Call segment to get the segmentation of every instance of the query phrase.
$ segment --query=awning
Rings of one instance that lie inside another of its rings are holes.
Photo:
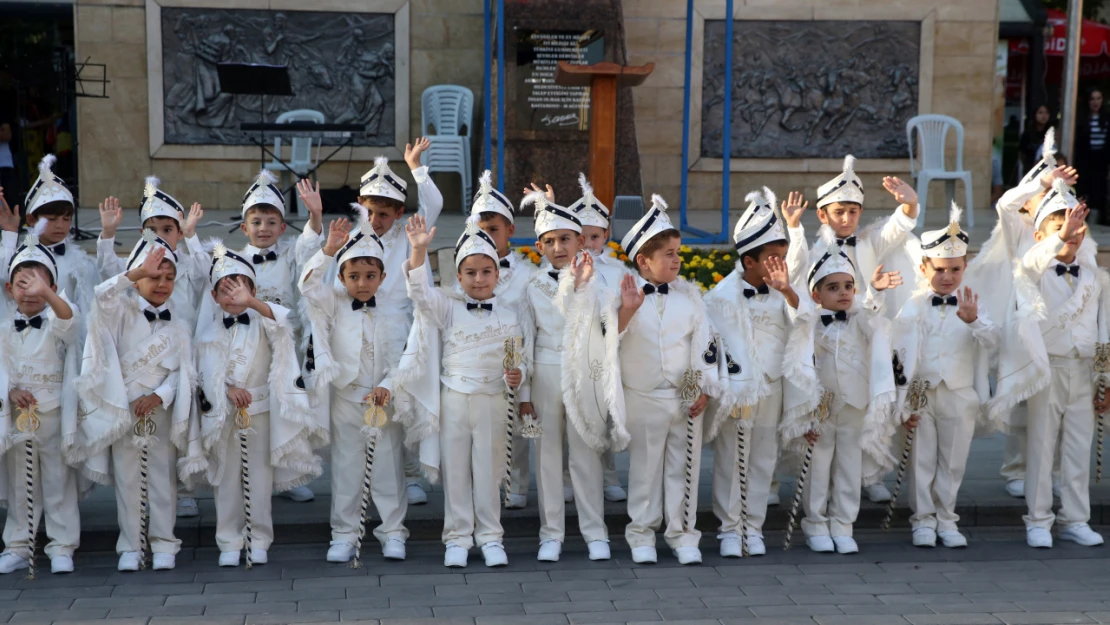
[[[1080,53],[1081,57],[1089,57],[1110,56],[1110,26],[1087,20],[1082,20]],[[1064,12],[1053,9],[1047,9],[1047,24],[1052,27],[1052,36],[1045,39],[1045,55],[1052,57],[1064,57],[1066,48],[1067,26],[1067,18]],[[1029,54],[1029,39],[1009,39],[1010,54]]]

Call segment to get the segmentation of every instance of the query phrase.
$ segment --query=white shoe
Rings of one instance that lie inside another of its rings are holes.
[[[418,482],[409,482],[406,487],[406,496],[409,505],[422,505],[427,503],[428,499],[427,494]]]
[[[1054,497],[1058,499],[1061,497],[1062,491],[1060,484],[1057,482],[1053,481],[1052,486],[1052,492]]]
[[[300,503],[311,501],[315,498],[314,492],[307,485],[302,485],[283,492],[279,495],[290,500]]]
[[[221,551],[218,561],[219,567],[237,567],[240,562],[240,551]]]
[[[847,536],[833,536],[832,540],[835,546],[837,553],[842,554],[852,554],[860,552],[858,546],[854,538]]]
[[[0,574],[7,574],[15,571],[29,568],[29,561],[14,553],[9,552],[0,553]]]
[[[657,553],[654,546],[641,546],[631,548],[631,555],[634,562],[640,564],[657,563]]]
[[[521,509],[527,506],[527,495],[521,494],[510,493],[504,507],[507,509]]]
[[[501,542],[491,542],[480,546],[485,560],[486,567],[498,567],[508,565],[508,557]]]
[[[780,505],[780,497],[777,489],[772,489],[769,493],[767,499],[767,506],[776,506]]]
[[[1102,545],[1104,541],[1103,537],[1099,534],[1091,529],[1087,523],[1078,523],[1063,528],[1058,531],[1058,535],[1061,540],[1067,540],[1083,546],[1093,546]]]
[[[402,561],[406,559],[406,545],[403,540],[396,538],[388,538],[382,546],[382,554],[385,559]]]
[[[176,559],[175,554],[165,553],[154,553],[152,569],[155,570],[171,570],[175,568]]]
[[[332,541],[328,550],[326,558],[327,562],[332,562],[341,563],[350,561],[354,554],[355,548],[352,543],[344,541]]]
[[[596,561],[609,560],[611,557],[610,547],[608,541],[604,540],[595,540],[587,543],[589,554],[589,560]]]
[[[1024,491],[1025,481],[1021,479],[1007,481],[1005,485],[1005,490],[1011,497],[1018,498],[1024,498]]]
[[[700,564],[702,561],[702,555],[699,548],[695,547],[678,547],[673,550],[675,556],[680,564],[685,565]]]
[[[568,485],[564,485],[563,494],[564,492],[564,503],[573,503],[574,499],[574,492],[572,486]]]
[[[191,497],[181,497],[177,499],[176,510],[176,516],[186,518],[196,517],[199,516],[199,509],[195,498]]]
[[[882,503],[889,502],[892,496],[890,492],[883,483],[880,482],[875,484],[871,484],[863,487],[863,492],[870,501],[874,503]]]
[[[1028,527],[1026,539],[1028,546],[1036,548],[1053,548],[1053,540],[1050,530],[1040,527]]]
[[[268,553],[266,549],[254,548],[251,551],[251,559],[252,565],[263,565],[268,563]]]
[[[967,540],[965,536],[957,530],[946,530],[937,533],[937,537],[941,540],[942,545],[947,548],[963,548],[967,547]]]
[[[749,556],[762,556],[766,554],[766,548],[763,537],[761,536],[749,534],[746,538]]]
[[[912,530],[912,542],[915,547],[920,547],[931,548],[936,546],[937,534],[934,529],[927,527],[919,527]]]
[[[627,494],[624,488],[619,485],[612,485],[608,486],[605,486],[603,490],[605,500],[612,502],[621,502],[627,500]]]
[[[68,555],[59,555],[51,558],[51,570],[52,574],[70,573],[74,572],[74,566],[72,557]]]
[[[819,553],[830,553],[836,550],[832,539],[828,536],[811,536],[806,538],[806,545],[813,551]]]
[[[546,540],[541,543],[538,551],[537,560],[547,562],[558,562],[561,552],[561,542],[557,540]]]
[[[742,547],[740,539],[737,534],[733,533],[725,534],[720,537],[719,553],[721,557],[734,558],[738,558],[742,556]]]
[[[463,568],[467,566],[468,550],[454,543],[447,543],[444,558],[444,566],[454,568]]]
[[[136,551],[120,553],[117,566],[117,570],[122,572],[137,571],[139,570],[140,560],[140,554]]]

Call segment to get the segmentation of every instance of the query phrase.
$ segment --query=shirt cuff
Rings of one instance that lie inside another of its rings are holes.
[[[428,172],[428,166],[421,166],[411,171],[414,179],[417,185],[422,184],[429,179]]]
[[[168,409],[174,400],[175,394],[174,390],[168,385],[164,385],[152,391],[152,394],[159,396],[162,400],[162,406]]]
[[[805,230],[804,226],[794,227],[788,228],[788,234],[791,241],[796,240],[800,241],[803,244],[805,244]]]

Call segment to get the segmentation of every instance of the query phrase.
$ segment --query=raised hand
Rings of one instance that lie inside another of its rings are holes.
[[[798,228],[801,224],[801,219],[803,214],[808,207],[808,201],[804,201],[804,197],[802,193],[793,191],[789,193],[787,200],[781,203],[781,210],[784,218],[789,228]]]
[[[975,322],[978,317],[978,305],[979,297],[969,287],[965,286],[960,294],[957,312],[957,316],[964,322],[969,324]]]
[[[878,291],[882,291],[900,286],[903,282],[899,271],[883,272],[883,264],[876,267],[871,279],[871,284],[874,289]]]
[[[426,250],[433,240],[435,236],[436,228],[432,227],[430,231],[428,230],[425,218],[420,215],[415,215],[409,219],[405,229],[411,246],[414,249]]]
[[[244,307],[248,306],[254,297],[249,289],[243,276],[238,276],[227,282],[227,287],[226,294],[228,298],[229,304],[235,307]]]
[[[33,297],[46,297],[49,292],[52,292],[46,282],[36,270],[30,272],[24,272],[20,275],[19,280],[22,284],[26,294]]]
[[[1040,177],[1041,185],[1046,189],[1051,187],[1055,179],[1061,179],[1069,186],[1075,185],[1078,179],[1078,172],[1074,167],[1064,166],[1059,166],[1044,173]]]
[[[883,188],[890,192],[899,204],[910,205],[916,205],[918,201],[917,195],[913,187],[907,183],[896,177],[883,177]]]
[[[18,212],[19,206],[17,205],[13,210],[7,203],[3,195],[3,187],[0,187],[0,230],[12,232],[18,232],[20,221]]]
[[[187,239],[195,236],[197,225],[202,218],[204,213],[201,204],[194,202],[191,206],[188,214],[182,227],[182,236]]]
[[[122,209],[117,198],[110,196],[99,204],[99,209],[102,229],[100,237],[103,239],[109,239],[114,238],[116,231],[122,220]]]
[[[296,186],[298,195],[304,203],[309,215],[309,222],[311,228],[319,234],[322,230],[322,215],[323,211],[322,202],[319,191],[319,182],[317,181],[314,186],[310,180],[306,179],[300,179]]]
[[[622,280],[621,285],[621,308],[631,311],[635,311],[643,304],[645,297],[643,292],[636,283],[635,278],[630,274],[626,274]]]
[[[523,194],[526,195],[533,192],[543,191],[545,199],[548,203],[555,204],[555,195],[552,187],[548,184],[546,185],[546,192],[534,183],[530,183],[531,188],[527,187],[523,188]]]
[[[350,222],[345,218],[339,218],[331,222],[329,228],[328,237],[322,249],[323,253],[328,256],[334,256],[342,247],[347,242],[351,228]]]
[[[1081,202],[1079,205],[1066,211],[1064,224],[1059,231],[1059,237],[1066,242],[1072,242],[1078,237],[1086,233],[1087,229],[1086,221],[1089,211],[1085,202]]]
[[[571,264],[571,271],[575,281],[575,289],[586,283],[592,278],[594,270],[594,263],[592,254],[587,253],[575,255],[572,259]]]
[[[420,159],[420,154],[425,151],[430,147],[430,140],[426,137],[421,137],[410,144],[406,144],[404,158],[411,171],[422,166]]]
[[[134,280],[159,276],[162,270],[160,266],[165,257],[166,249],[160,245],[156,245],[154,249],[146,256],[138,268],[137,273],[134,268],[129,275]]]
[[[791,288],[789,280],[787,266],[784,260],[777,256],[771,256],[764,261],[764,266],[767,271],[766,283],[771,288],[781,292],[785,291]]]

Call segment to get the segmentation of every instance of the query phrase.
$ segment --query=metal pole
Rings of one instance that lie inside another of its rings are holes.
[[[688,165],[689,159],[690,111],[691,69],[693,27],[693,0],[687,0],[685,53],[684,66],[684,91],[683,124],[681,163],[680,220],[680,229],[684,231],[687,226]]]
[[[1057,135],[1060,151],[1067,155],[1069,163],[1073,162],[1075,120],[1078,112],[1077,105],[1080,47],[1082,36],[1082,0],[1069,0],[1067,14],[1068,18],[1066,48],[1064,67],[1064,80],[1062,86],[1062,110],[1060,131]]]
[[[491,169],[492,147],[492,141],[491,90],[492,86],[491,75],[492,58],[491,43],[491,19],[490,0],[484,0],[484,59],[485,63],[483,79],[484,92],[483,96],[484,112],[483,125],[484,123],[483,152],[483,169]]]
[[[734,21],[733,0],[726,0],[726,33],[724,71],[723,134],[722,165],[723,174],[722,187],[722,206],[721,211],[722,225],[720,234],[714,240],[727,241],[728,237],[730,204],[731,150],[732,110],[733,68],[732,58],[733,54],[733,27]]]
[[[497,67],[498,73],[497,96],[497,186],[498,191],[504,192],[505,181],[508,176],[504,169],[505,165],[504,155],[505,145],[505,70],[504,65],[505,61],[504,52],[505,27],[504,18],[505,4],[504,0],[498,0],[496,19],[497,53]]]

